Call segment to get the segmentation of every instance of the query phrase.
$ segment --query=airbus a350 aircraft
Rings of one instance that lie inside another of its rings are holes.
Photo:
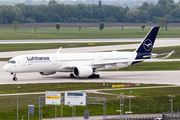
[[[139,47],[133,52],[110,52],[88,53],[73,53],[65,54],[59,53],[60,49],[54,54],[42,54],[24,55],[15,57],[9,60],[9,62],[2,68],[6,71],[9,72],[13,75],[13,81],[17,81],[16,73],[31,72],[40,72],[41,75],[51,75],[56,73],[57,72],[70,72],[70,77],[84,77],[93,78],[97,78],[101,77],[97,74],[98,70],[101,70],[114,69],[127,67],[137,63],[142,62],[151,58],[158,56],[157,54],[152,54],[151,51],[153,47],[159,28],[160,27],[153,27],[142,42],[141,43]],[[175,51],[173,51],[170,53],[159,54],[159,55],[163,55],[167,54],[166,58],[167,57],[168,57]]]

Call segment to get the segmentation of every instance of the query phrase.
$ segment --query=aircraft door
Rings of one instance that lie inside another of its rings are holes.
[[[23,58],[22,61],[23,66],[26,66],[27,64],[27,62],[25,58]]]
[[[98,56],[98,60],[99,62],[102,61],[102,57],[100,56]]]
[[[53,65],[57,65],[58,60],[55,58],[53,58]]]

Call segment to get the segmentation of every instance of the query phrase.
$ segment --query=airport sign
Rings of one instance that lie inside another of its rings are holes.
[[[45,104],[48,105],[61,105],[61,92],[57,91],[46,91],[45,96]]]
[[[82,106],[86,106],[86,93],[84,92],[65,92],[64,97],[65,95],[65,105],[69,105]]]

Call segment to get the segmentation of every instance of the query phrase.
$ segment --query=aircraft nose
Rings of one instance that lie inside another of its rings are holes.
[[[3,70],[8,71],[8,66],[6,64],[3,68]]]

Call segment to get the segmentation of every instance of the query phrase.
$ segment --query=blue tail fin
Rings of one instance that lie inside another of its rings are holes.
[[[159,30],[159,27],[153,27],[147,35],[140,45],[136,50],[137,53],[151,53],[151,51],[153,47],[157,34]]]

